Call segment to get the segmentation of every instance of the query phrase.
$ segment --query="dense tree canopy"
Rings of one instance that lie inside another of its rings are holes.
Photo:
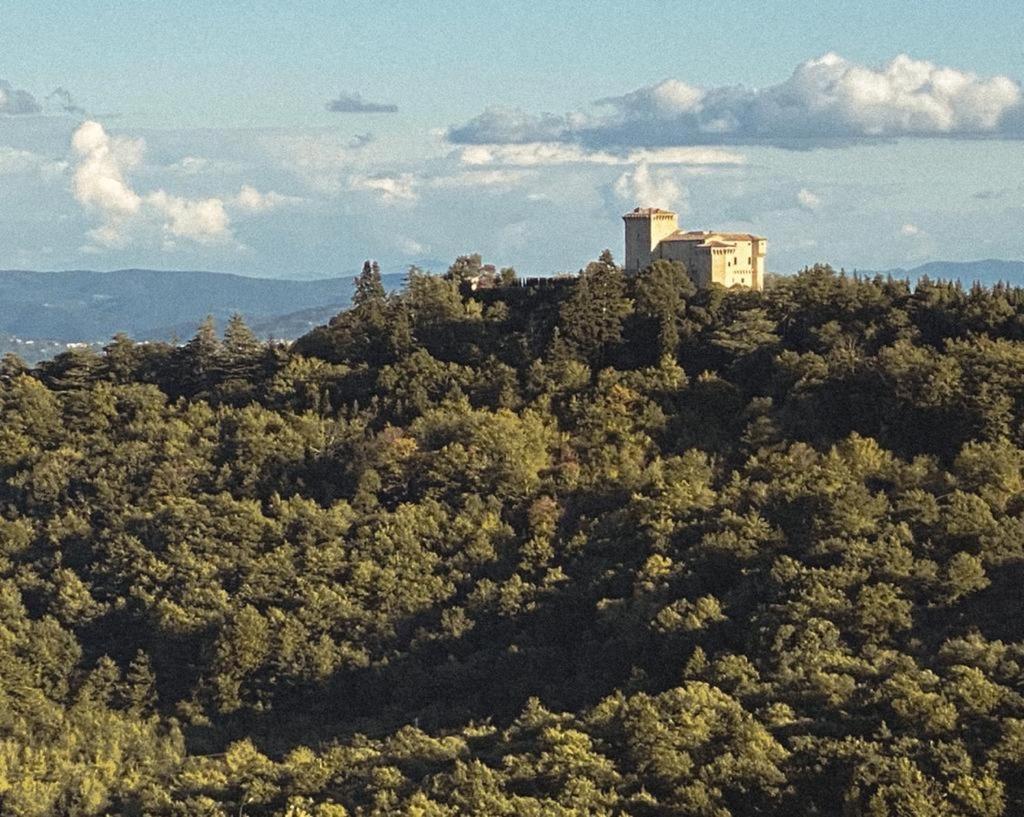
[[[766,292],[695,290],[681,267],[664,261],[630,278],[605,253],[574,278],[522,284],[506,269],[474,289],[483,260],[464,255],[441,277],[412,269],[404,292],[385,295],[375,263],[365,265],[354,307],[289,347],[258,342],[239,318],[220,337],[210,322],[182,347],[114,338],[101,354],[73,350],[31,370],[12,357],[0,362],[0,813],[14,815],[285,815],[289,817],[509,815],[821,815],[993,817],[1024,812],[1024,642],[1020,622],[1024,541],[1024,291],[849,277],[820,266],[777,280]]]

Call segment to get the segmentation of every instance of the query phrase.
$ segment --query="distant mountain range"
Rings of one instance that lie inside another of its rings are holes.
[[[240,313],[262,337],[292,338],[325,321],[350,304],[355,276],[306,281],[256,278],[230,274],[194,271],[161,271],[134,269],[109,272],[79,271],[50,272],[0,271],[0,333],[23,339],[44,339],[66,342],[102,342],[121,331],[138,340],[190,337],[204,317],[211,314],[221,326],[233,313]],[[394,289],[401,285],[403,274],[384,275],[385,288]]]
[[[909,278],[912,282],[926,276],[932,280],[959,280],[965,287],[977,282],[989,286],[1001,282],[1016,286],[1024,286],[1024,261],[1011,261],[991,259],[962,262],[933,261],[909,269],[901,268],[877,271],[858,270],[861,275],[872,275],[878,273],[900,278]]]

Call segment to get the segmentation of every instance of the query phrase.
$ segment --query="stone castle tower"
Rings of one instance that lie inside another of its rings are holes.
[[[758,290],[763,289],[767,240],[762,237],[750,234],[707,231],[683,231],[679,229],[676,212],[655,208],[637,208],[623,216],[625,227],[625,271],[636,274],[658,259],[682,261],[697,286],[704,288],[716,283],[726,287],[743,286]]]

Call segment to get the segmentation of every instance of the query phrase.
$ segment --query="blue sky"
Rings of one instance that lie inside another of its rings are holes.
[[[821,259],[846,268],[889,268],[935,259],[1024,258],[1024,101],[1024,20],[1017,3],[865,2],[822,10],[819,3],[497,3],[409,2],[385,5],[348,3],[50,2],[5,2],[0,27],[0,268],[200,268],[286,277],[313,277],[354,272],[368,256],[396,271],[413,262],[441,268],[456,254],[473,251],[531,274],[578,268],[606,246],[621,254],[621,213],[638,203],[676,207],[685,226],[745,229],[769,236],[769,268],[784,273]]]

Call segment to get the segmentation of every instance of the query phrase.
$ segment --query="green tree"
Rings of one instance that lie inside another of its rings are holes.
[[[685,268],[680,262],[658,259],[649,267],[638,274],[635,283],[636,314],[644,318],[655,328],[659,357],[676,358],[686,315],[686,300],[695,293],[696,289]]]
[[[363,315],[367,322],[373,324],[380,320],[383,316],[383,310],[386,299],[386,292],[383,285],[380,269],[376,261],[366,260],[360,274],[356,279],[354,292],[352,300],[354,308]]]
[[[598,369],[609,361],[612,352],[621,340],[624,321],[634,307],[627,294],[627,281],[622,271],[615,263],[610,252],[605,250],[597,261],[591,263],[581,272],[570,296],[561,308],[559,323],[565,343],[572,352]]]

